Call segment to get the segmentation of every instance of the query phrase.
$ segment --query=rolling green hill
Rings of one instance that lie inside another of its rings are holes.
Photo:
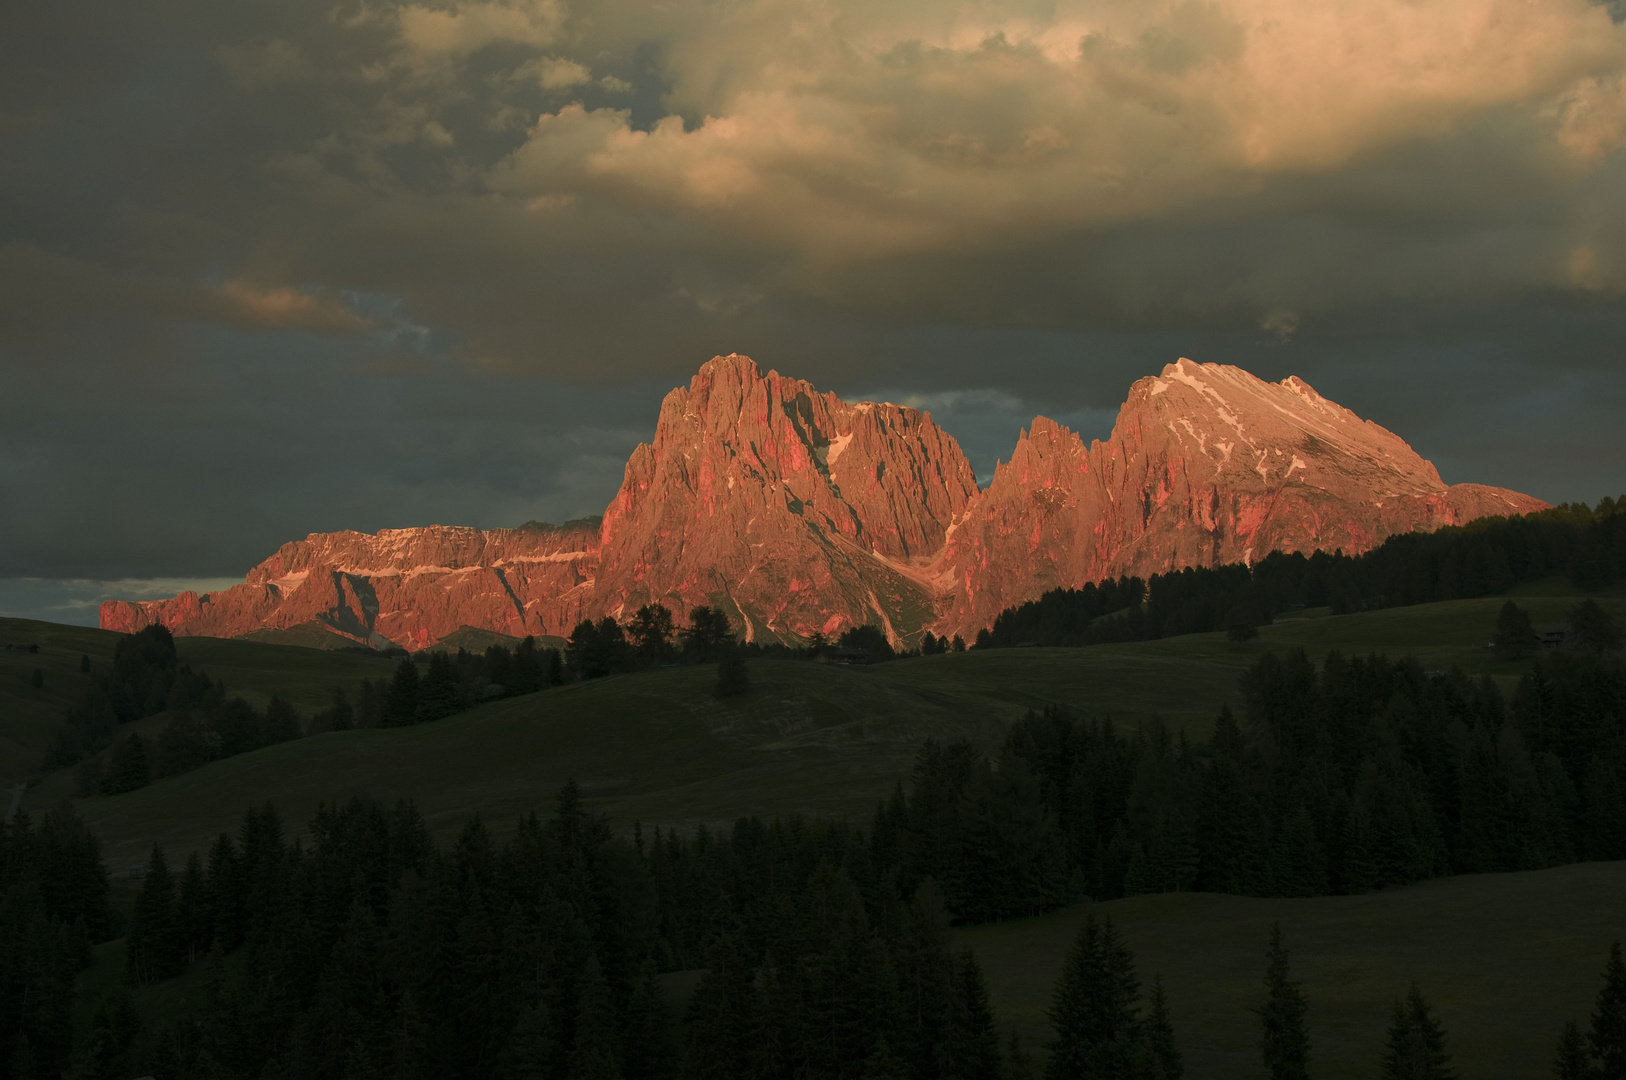
[[[80,667],[83,655],[104,670],[111,663],[118,633],[98,629],[0,617],[0,643],[26,643],[40,646],[37,654],[0,649],[0,787],[8,788],[34,775],[59,722],[81,695],[87,680]],[[393,662],[362,651],[328,651],[255,641],[184,637],[176,640],[179,660],[225,684],[228,692],[261,707],[276,693],[307,713],[328,704],[333,686],[353,691],[364,678],[388,678]],[[29,680],[35,667],[44,673],[44,688],[34,691]]]
[[[1273,922],[1281,924],[1293,971],[1311,1002],[1312,1075],[1330,1080],[1377,1076],[1391,1005],[1415,981],[1445,1025],[1458,1074],[1476,1080],[1519,1080],[1550,1075],[1553,1052],[1565,1020],[1587,1021],[1610,943],[1626,935],[1626,862],[1580,864],[1524,873],[1462,876],[1366,895],[1286,901],[1184,892],[1142,896],[1001,924],[962,929],[957,936],[980,959],[1002,1027],[1015,1026],[1030,1048],[1050,1037],[1046,1015],[1054,981],[1086,911],[1111,918],[1138,957],[1140,977],[1162,976],[1189,1077],[1214,1080],[1259,1076],[1257,1007],[1263,996],[1264,948]]]
[[[752,662],[753,692],[721,701],[712,696],[713,668],[670,668],[581,683],[488,704],[435,723],[407,728],[329,733],[230,758],[124,795],[83,799],[79,810],[104,838],[112,865],[139,863],[155,839],[182,855],[232,827],[248,803],[274,800],[291,822],[303,821],[319,802],[362,792],[381,799],[413,798],[442,837],[469,813],[478,811],[499,828],[574,776],[597,807],[625,828],[634,820],[681,825],[790,813],[868,818],[877,800],[907,775],[924,738],[966,738],[986,747],[997,745],[1005,725],[1028,709],[1054,703],[1136,724],[1153,715],[1202,738],[1222,704],[1234,700],[1238,675],[1263,652],[1301,646],[1317,659],[1331,649],[1415,653],[1427,668],[1458,666],[1511,684],[1530,662],[1496,661],[1483,646],[1502,597],[1334,616],[1322,609],[1292,613],[1241,646],[1216,633],[1077,649],[1006,649],[916,658],[860,669],[786,660]],[[231,692],[282,693],[304,710],[325,704],[331,685],[387,674],[390,662],[377,657],[251,642],[182,638],[181,658],[225,681]],[[1539,623],[1558,620],[1576,599],[1556,582],[1520,597]],[[28,791],[25,807],[50,806],[73,790],[71,776],[63,771]],[[1617,618],[1626,620],[1626,600],[1617,594],[1604,599]]]

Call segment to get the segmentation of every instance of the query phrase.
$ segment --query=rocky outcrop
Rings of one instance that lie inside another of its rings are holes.
[[[178,633],[230,637],[261,629],[285,629],[314,623],[362,643],[422,648],[467,624],[514,635],[564,633],[585,615],[597,613],[590,603],[593,568],[597,562],[598,518],[559,527],[541,526],[486,531],[442,526],[388,530],[371,535],[351,531],[317,534],[287,544],[249,572],[245,584],[209,594],[186,592],[170,600],[137,602],[109,601],[101,604],[101,626],[128,632],[158,621]]]
[[[1133,385],[1109,440],[1090,444],[1050,419],[1038,418],[981,492],[959,447],[926,413],[888,403],[848,403],[732,354],[715,358],[664,400],[653,441],[634,450],[620,490],[601,520],[490,531],[446,527],[318,534],[285,545],[232,590],[152,602],[103,604],[102,626],[123,631],[160,621],[179,633],[233,636],[260,629],[318,624],[358,641],[421,648],[466,625],[512,634],[564,635],[582,617],[627,616],[643,603],[662,602],[681,614],[697,604],[721,605],[753,640],[798,640],[868,621],[905,640],[927,628],[970,636],[1006,607],[1053,589],[1113,576],[1257,559],[1270,551],[1365,550],[1396,533],[1545,508],[1541,500],[1480,484],[1450,486],[1398,436],[1325,399],[1296,377],[1269,384],[1237,368],[1180,361]]]
[[[1393,433],[1326,399],[1297,377],[1269,384],[1238,368],[1183,360],[1133,384],[1109,440],[1085,446],[1079,435],[1039,417],[957,525],[938,566],[949,601],[942,625],[962,631],[989,625],[999,611],[1050,590],[1132,573],[1143,576],[1180,568],[1250,561],[1272,551],[1367,550],[1393,534],[1457,524],[1482,516],[1528,513],[1548,507],[1545,502],[1510,491],[1478,485],[1446,486],[1434,466]]]

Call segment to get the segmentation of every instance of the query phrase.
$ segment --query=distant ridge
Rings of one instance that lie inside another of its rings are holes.
[[[925,630],[971,637],[1001,610],[1051,590],[1114,576],[1249,561],[1272,551],[1367,550],[1393,534],[1545,509],[1548,503],[1511,491],[1471,484],[1449,486],[1402,438],[1324,398],[1296,376],[1270,384],[1238,368],[1181,360],[1132,385],[1109,440],[1090,443],[1045,417],[1037,417],[980,492],[959,445],[924,412],[892,404],[844,401],[733,354],[714,358],[664,399],[652,442],[634,449],[620,491],[601,517],[486,531],[446,526],[312,535],[284,546],[228,591],[143,602],[107,601],[100,609],[102,627],[128,631],[159,621],[179,633],[229,636],[314,623],[361,642],[423,648],[466,626],[509,635],[565,635],[582,618],[627,617],[644,603],[662,602],[682,617],[698,603],[723,607],[751,640],[797,641],[864,622],[879,625],[896,641],[911,641]]]

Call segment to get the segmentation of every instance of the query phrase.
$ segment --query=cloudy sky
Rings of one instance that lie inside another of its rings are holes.
[[[736,351],[845,395],[928,406],[986,475],[1035,412],[1104,438],[1129,382],[1180,356],[1238,364],[1268,379],[1298,373],[1326,395],[1403,434],[1451,480],[1495,483],[1556,500],[1595,500],[1626,486],[1626,4],[1565,0],[1032,0],[287,0],[20,2],[0,6],[0,613],[93,622],[96,597],[169,595],[184,584],[234,581],[283,541],[321,530],[443,523],[496,526],[598,513],[615,489],[628,450],[651,433],[660,396],[713,354]]]

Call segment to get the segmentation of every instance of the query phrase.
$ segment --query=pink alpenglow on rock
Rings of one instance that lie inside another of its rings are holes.
[[[957,443],[924,412],[887,403],[848,403],[736,355],[716,357],[663,401],[653,440],[632,452],[620,490],[600,520],[486,531],[446,527],[318,534],[285,545],[228,591],[147,602],[108,601],[100,609],[103,627],[126,631],[161,622],[179,634],[226,636],[314,625],[360,642],[420,649],[467,625],[511,635],[565,635],[582,618],[628,618],[643,603],[663,603],[682,619],[697,604],[721,606],[750,640],[793,642],[868,622],[896,641],[910,641],[924,630],[971,637],[1003,609],[1048,591],[1112,577],[1255,560],[1272,551],[1367,550],[1393,534],[1545,509],[1547,503],[1515,492],[1472,484],[1450,486],[1400,437],[1320,396],[1296,376],[1270,384],[1234,367],[1180,361],[1132,385],[1109,440],[1090,444],[1048,418],[1037,417],[983,491]]]

